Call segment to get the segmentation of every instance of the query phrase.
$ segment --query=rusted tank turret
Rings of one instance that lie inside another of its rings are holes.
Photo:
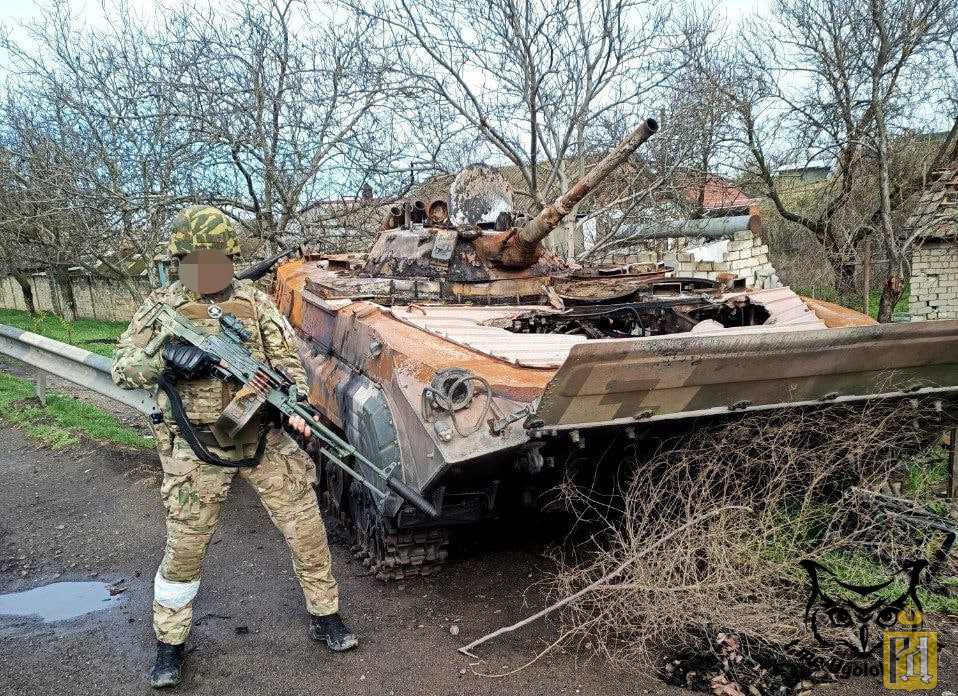
[[[576,183],[533,218],[521,223],[522,216],[514,211],[512,188],[494,168],[478,164],[466,169],[452,182],[449,199],[433,198],[427,205],[415,200],[391,207],[384,231],[371,250],[360,273],[354,276],[337,278],[327,292],[351,294],[358,285],[370,286],[363,278],[390,279],[387,287],[395,300],[416,299],[456,300],[481,297],[484,303],[543,301],[550,293],[546,288],[561,286],[575,296],[573,269],[543,247],[542,241],[555,230],[572,209],[631,156],[635,150],[659,129],[655,120],[647,119]],[[626,284],[643,278],[619,279]]]
[[[535,217],[521,227],[494,237],[482,239],[478,245],[484,252],[487,258],[507,268],[525,268],[536,263],[544,251],[541,243],[582,200],[603,180],[620,166],[647,140],[657,132],[659,125],[654,119],[647,119],[580,180],[551,204],[547,206]]]

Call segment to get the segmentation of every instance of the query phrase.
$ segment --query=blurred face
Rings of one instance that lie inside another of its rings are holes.
[[[218,293],[230,285],[233,277],[233,265],[229,258],[220,250],[212,249],[202,249],[190,253],[183,257],[179,265],[179,277],[182,284],[193,291],[204,295]]]

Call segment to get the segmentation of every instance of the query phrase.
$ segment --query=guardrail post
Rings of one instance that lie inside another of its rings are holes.
[[[42,406],[46,406],[47,373],[41,369],[37,369],[36,390],[36,394]]]
[[[948,488],[947,497],[953,501],[958,501],[958,427],[953,427],[950,432],[949,436],[948,455]]]
[[[36,370],[35,392],[40,402],[46,405],[46,387],[50,375],[61,378],[125,404],[148,416],[157,411],[157,405],[150,392],[143,389],[122,389],[114,383],[111,373],[111,360],[104,356],[42,336],[0,323],[0,354],[25,362]]]

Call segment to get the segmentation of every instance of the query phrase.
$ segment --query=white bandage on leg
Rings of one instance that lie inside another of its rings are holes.
[[[158,568],[154,581],[154,601],[162,606],[172,609],[180,609],[189,604],[195,597],[198,591],[200,583],[199,579],[189,582],[175,582],[165,579]]]

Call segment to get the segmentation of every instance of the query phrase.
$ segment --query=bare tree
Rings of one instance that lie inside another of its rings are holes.
[[[943,61],[956,30],[956,6],[946,0],[843,2],[836,0],[777,0],[772,7],[773,21],[753,19],[740,33],[742,40],[714,49],[718,63],[734,68],[732,73],[712,74],[712,85],[734,108],[740,122],[740,143],[748,159],[748,169],[759,193],[768,197],[781,217],[814,234],[830,253],[840,292],[850,295],[851,269],[861,242],[869,236],[879,240],[892,266],[881,300],[880,320],[890,321],[892,309],[902,294],[909,250],[900,233],[902,217],[895,214],[921,182],[921,163],[899,161],[903,166],[895,170],[896,149],[903,149],[899,136],[941,114],[922,114],[916,104],[932,110],[944,107],[944,100],[934,98],[951,73]],[[776,173],[780,165],[822,158],[834,162],[830,177],[815,192],[815,201],[793,197]]]
[[[632,122],[650,108],[652,94],[670,75],[670,38],[667,34],[669,13],[665,6],[645,0],[585,2],[574,0],[545,3],[528,0],[431,0],[413,3],[402,0],[382,0],[373,6],[353,1],[353,10],[375,21],[385,30],[396,52],[395,79],[415,88],[423,105],[430,100],[444,104],[453,112],[450,128],[469,127],[481,136],[485,149],[518,168],[525,186],[516,191],[520,208],[535,212],[586,170],[591,152],[611,142],[602,126],[604,118],[628,113]]]
[[[75,19],[67,2],[53,2],[41,22],[27,27],[31,42],[22,46],[6,38],[2,47],[10,58],[13,75],[5,86],[3,139],[9,155],[3,161],[5,179],[17,186],[17,213],[5,216],[5,229],[21,242],[22,260],[27,263],[49,263],[55,275],[74,265],[123,282],[135,297],[140,294],[130,275],[143,271],[141,259],[151,260],[164,223],[172,209],[190,200],[200,175],[200,154],[193,148],[185,124],[173,111],[165,87],[179,68],[162,36],[155,34],[123,4],[116,7],[108,27],[92,32]]]
[[[281,244],[290,223],[321,200],[350,200],[369,183],[385,185],[398,177],[390,168],[396,139],[388,136],[392,115],[382,107],[389,97],[369,20],[321,14],[314,20],[299,0],[245,0],[230,4],[228,13],[197,5],[160,8],[155,16],[143,18],[122,2],[104,7],[110,21],[102,28],[87,27],[73,14],[68,0],[52,0],[38,22],[25,27],[30,41],[21,45],[4,34],[0,46],[9,58],[10,76],[3,88],[0,172],[8,187],[0,232],[17,268],[47,268],[58,277],[74,266],[122,281],[134,296],[140,292],[133,277],[148,268],[173,212],[189,203],[206,202],[224,207],[269,241]]]
[[[713,87],[713,77],[726,71],[725,65],[709,62],[710,72],[703,71],[700,66],[705,61],[714,61],[714,56],[704,55],[709,24],[691,13],[685,20],[683,31],[683,49],[687,65],[679,66],[663,90],[663,129],[619,180],[620,186],[610,191],[613,199],[594,211],[600,218],[594,242],[576,258],[581,261],[601,258],[618,249],[632,249],[649,243],[642,235],[643,230],[665,219],[699,218],[707,214],[705,203],[706,190],[718,172],[736,176],[735,120],[732,105],[722,92]],[[628,122],[624,113],[617,122]],[[606,123],[610,131],[616,131],[612,123]]]
[[[389,115],[383,108],[390,96],[370,19],[332,18],[321,14],[313,18],[306,4],[297,0],[270,0],[264,3],[247,0],[230,4],[228,12],[199,14],[191,7],[180,8],[170,19],[177,45],[188,54],[201,55],[172,86],[179,111],[189,122],[194,139],[208,149],[209,198],[229,208],[252,215],[262,236],[281,243],[291,221],[296,220],[301,209],[319,199],[332,199],[358,193],[371,178],[388,175],[387,165],[396,157],[393,139],[388,137]]]

